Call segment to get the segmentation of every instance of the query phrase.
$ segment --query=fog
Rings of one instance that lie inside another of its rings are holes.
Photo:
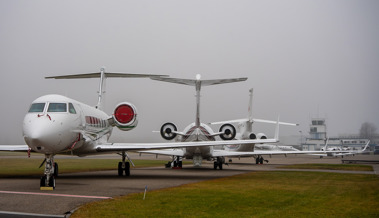
[[[253,112],[255,118],[276,120],[279,115],[281,121],[299,123],[300,127],[281,127],[281,136],[300,136],[300,131],[307,135],[311,117],[326,118],[328,135],[357,134],[363,122],[371,122],[379,127],[378,83],[379,79],[379,40],[378,16],[379,2],[374,0],[296,1],[195,1],[26,1],[2,0],[0,4],[0,64],[1,69],[0,90],[1,112],[0,144],[24,144],[22,133],[23,118],[33,100],[45,94],[61,94],[90,105],[97,104],[98,79],[62,80],[45,80],[45,76],[98,72],[104,65],[107,72],[166,74],[172,77],[194,79],[196,74],[201,74],[203,79],[212,79],[240,77],[248,77],[247,81],[202,88],[201,109],[201,121],[205,123],[217,121],[243,118],[247,117],[248,90],[254,87],[254,101]],[[108,78],[106,86],[106,112],[111,115],[118,102],[129,101],[138,107],[139,124],[137,128],[126,133],[115,129],[111,140],[119,142],[153,142],[164,141],[152,130],[159,130],[164,122],[174,122],[180,131],[195,120],[195,91],[193,87],[159,82],[148,79],[118,79]],[[275,126],[266,124],[255,124],[254,131],[273,136]],[[220,126],[214,126],[215,132]]]

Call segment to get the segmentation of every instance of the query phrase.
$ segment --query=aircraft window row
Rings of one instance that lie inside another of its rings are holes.
[[[76,111],[72,103],[69,103],[69,112],[72,114],[76,114]]]
[[[50,103],[48,108],[47,112],[67,112],[67,107],[66,103]]]
[[[102,120],[98,118],[90,116],[86,116],[85,119],[86,117],[86,123],[92,126],[100,127],[103,128],[107,126],[107,122],[104,120]]]
[[[67,104],[65,103],[49,103],[48,106],[47,112],[67,112]],[[44,110],[46,103],[33,103],[30,108],[28,112],[31,113],[40,113],[44,112]],[[69,103],[68,105],[68,109],[69,113],[74,114],[76,114],[76,111],[72,103]]]
[[[34,112],[38,112],[39,113],[44,111],[45,103],[33,103],[30,108],[28,112],[30,113]]]

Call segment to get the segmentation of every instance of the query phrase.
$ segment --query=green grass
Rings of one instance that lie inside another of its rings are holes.
[[[143,201],[143,193],[131,194],[123,197],[87,204],[75,212],[72,217],[378,217],[379,211],[379,178],[375,175],[351,174],[340,174],[316,172],[256,172],[225,178],[185,185],[178,187],[147,192],[146,199]]]
[[[295,165],[291,165],[281,166],[277,168],[290,169],[314,169],[333,170],[337,170],[356,171],[373,171],[373,169],[371,165],[366,165],[348,164],[293,164]]]
[[[43,160],[43,156],[41,156],[41,159],[27,158],[0,158],[0,177],[25,176],[43,175],[44,165],[40,169],[39,167]],[[91,171],[112,170],[116,170],[118,166],[119,159],[61,159],[55,158],[55,160],[59,166],[59,173],[86,172]],[[136,167],[163,166],[168,161],[158,160],[133,160]]]

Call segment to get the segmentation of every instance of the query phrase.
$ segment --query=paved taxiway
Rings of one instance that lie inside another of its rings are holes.
[[[195,168],[191,166],[185,166],[180,170],[169,169],[161,167],[145,168],[131,168],[131,177],[119,177],[116,170],[97,172],[62,174],[56,179],[56,189],[53,191],[39,191],[39,177],[26,177],[4,178],[0,179],[0,211],[56,215],[64,215],[83,204],[108,198],[120,196],[138,192],[143,192],[146,186],[151,190],[166,188],[180,185],[229,176],[255,171],[268,170],[277,170],[278,166],[289,164],[306,163],[342,163],[340,158],[320,158],[312,156],[297,155],[288,157],[278,156],[273,156],[270,160],[269,164],[259,165],[253,164],[254,159],[250,158],[245,158],[240,160],[234,158],[233,163],[228,166],[224,166],[224,170],[213,170],[213,164],[205,164],[200,168]],[[374,159],[379,161],[379,155],[375,156],[360,155],[353,157],[347,157],[354,159]],[[379,164],[374,164],[374,171],[379,172]],[[361,172],[354,172],[348,171],[348,173],[363,173]],[[5,215],[0,213],[0,217],[9,215]],[[362,172],[365,173],[376,173],[374,172]]]

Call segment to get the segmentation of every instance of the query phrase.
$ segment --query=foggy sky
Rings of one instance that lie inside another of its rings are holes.
[[[281,121],[299,123],[301,127],[281,127],[281,136],[305,134],[309,132],[310,117],[326,117],[328,136],[351,133],[356,134],[363,122],[372,122],[379,128],[378,82],[379,78],[379,40],[378,16],[379,2],[375,0],[295,1],[195,1],[27,1],[1,0],[0,5],[0,65],[1,69],[0,90],[1,112],[0,144],[24,144],[22,136],[22,122],[31,102],[40,96],[47,94],[61,94],[91,105],[97,104],[98,80],[44,80],[46,76],[97,72],[104,65],[107,72],[121,72],[163,74],[192,79],[199,73],[206,79],[248,77],[248,81],[202,88],[201,111],[201,121],[205,123],[217,121],[243,118],[247,117],[248,90],[254,87],[254,103],[253,110],[255,118],[276,120],[279,114]],[[113,131],[112,141],[123,142],[140,142],[163,141],[153,130],[159,130],[164,122],[174,122],[181,131],[190,123],[195,122],[195,91],[193,87],[158,82],[147,79],[111,79],[107,79],[105,111],[110,115],[118,102],[127,101],[135,104],[138,110],[139,126],[130,132]],[[265,132],[272,138],[275,126],[257,123],[254,127],[255,132]]]

